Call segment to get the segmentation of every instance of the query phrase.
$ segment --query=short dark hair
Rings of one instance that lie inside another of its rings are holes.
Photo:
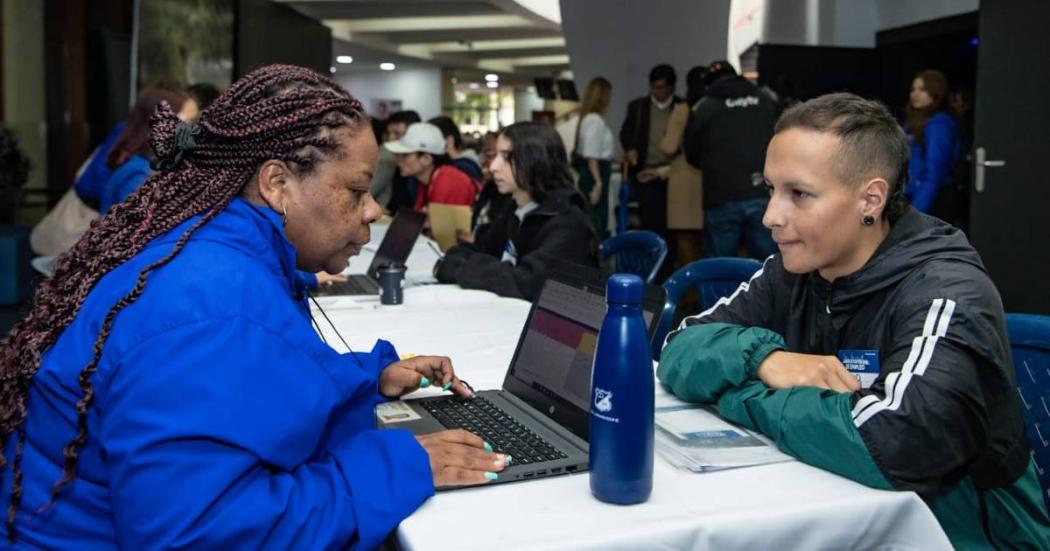
[[[836,157],[834,170],[843,182],[851,186],[858,185],[864,180],[880,176],[890,184],[890,194],[882,216],[892,223],[898,219],[906,207],[903,191],[907,181],[909,149],[907,139],[898,122],[883,103],[848,93],[832,93],[798,104],[786,110],[776,124],[775,134],[794,128],[802,128],[835,135],[840,140],[839,153]]]
[[[206,82],[198,82],[187,87],[187,91],[192,98],[197,102],[200,110],[202,111],[211,105],[220,94],[220,90],[215,86]]]
[[[542,202],[548,193],[558,189],[574,187],[567,154],[563,142],[555,129],[548,125],[527,121],[513,124],[503,129],[501,133],[511,144],[510,162],[516,181],[521,188],[527,191],[536,202]]]
[[[21,147],[15,133],[0,123],[0,191],[6,188],[21,188],[28,179],[31,164]]]
[[[434,117],[427,121],[439,128],[445,138],[452,136],[455,149],[461,149],[463,142],[461,132],[456,124],[449,116],[440,116]]]
[[[674,68],[668,64],[655,65],[650,71],[649,76],[649,82],[652,83],[662,79],[670,86],[674,87],[676,83],[676,74]]]
[[[407,126],[419,122],[422,120],[419,114],[413,110],[403,110],[390,114],[386,121],[388,125],[392,123],[403,123]]]

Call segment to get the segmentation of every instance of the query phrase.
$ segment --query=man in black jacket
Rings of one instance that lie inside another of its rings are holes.
[[[767,203],[766,192],[759,177],[763,168],[767,146],[773,134],[775,107],[772,101],[747,79],[739,75],[727,61],[716,61],[710,65],[705,79],[708,83],[707,95],[693,106],[683,141],[687,160],[703,172],[705,229],[704,253],[708,257],[735,256],[742,239],[751,257],[764,259],[775,251],[775,245],[761,221]]]
[[[674,105],[685,100],[674,95],[676,76],[674,69],[670,65],[663,64],[653,67],[649,74],[650,94],[629,102],[624,122],[619,134],[629,168],[628,177],[633,187],[633,192],[639,203],[639,215],[642,228],[659,233],[667,242],[667,179],[659,176],[656,170],[670,163],[671,159],[659,149],[659,143],[666,130],[668,120]],[[668,262],[664,265],[670,266],[674,262]]]

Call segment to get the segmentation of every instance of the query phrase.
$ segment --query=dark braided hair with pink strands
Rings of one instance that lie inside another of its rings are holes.
[[[0,343],[0,435],[5,450],[11,437],[16,439],[10,468],[12,487],[6,522],[8,539],[15,538],[15,519],[22,495],[22,472],[20,466],[26,439],[25,428],[29,387],[46,351],[72,322],[91,291],[104,275],[139,253],[152,240],[198,214],[200,219],[183,233],[169,254],[140,270],[135,285],[108,310],[93,346],[93,356],[77,378],[83,395],[76,405],[77,435],[63,449],[64,461],[60,478],[53,484],[50,500],[41,510],[50,507],[75,477],[78,454],[88,440],[88,413],[95,395],[92,380],[115,317],[142,294],[151,272],[167,264],[181,251],[195,231],[210,221],[244,190],[264,160],[280,159],[301,175],[310,174],[317,163],[327,159],[339,146],[333,130],[345,126],[357,132],[367,121],[359,102],[333,81],[309,69],[285,65],[273,65],[257,69],[236,82],[202,113],[198,127],[191,129],[180,121],[167,103],[162,103],[151,118],[150,144],[159,159],[154,168],[161,168],[123,202],[115,205],[67,252],[59,257],[53,277],[41,281],[30,311]],[[6,457],[0,453],[0,477],[8,471]]]

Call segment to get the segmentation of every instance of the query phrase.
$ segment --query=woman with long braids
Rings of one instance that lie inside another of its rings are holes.
[[[63,548],[134,548],[187,547],[312,548],[375,547],[439,485],[475,484],[495,478],[508,459],[487,451],[482,440],[461,430],[416,438],[402,430],[374,431],[373,405],[434,382],[466,397],[472,392],[455,377],[448,358],[422,356],[399,362],[392,345],[380,340],[371,352],[338,354],[317,336],[296,270],[339,272],[369,239],[368,225],[381,211],[368,190],[378,148],[360,104],[334,82],[308,69],[269,65],[239,80],[202,114],[198,127],[181,123],[167,103],[153,115],[151,141],[159,171],[96,224],[59,260],[54,276],[42,282],[30,312],[0,344],[0,425],[4,442],[2,489],[7,498],[6,537],[16,547]]]

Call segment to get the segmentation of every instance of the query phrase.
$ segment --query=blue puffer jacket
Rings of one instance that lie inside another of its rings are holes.
[[[111,148],[126,127],[126,121],[120,121],[112,128],[110,132],[93,153],[82,174],[75,180],[74,185],[77,194],[82,200],[96,203],[100,201],[103,188],[113,173],[113,169],[108,166],[107,159]]]
[[[114,171],[102,188],[99,198],[99,211],[103,216],[112,205],[122,202],[134,191],[147,180],[152,172],[148,158],[134,154],[122,165]]]
[[[311,326],[309,311],[295,277],[295,249],[286,239],[276,213],[238,199],[211,222],[196,232],[179,256],[152,274],[140,298],[117,315],[93,383],[95,395],[88,417],[88,441],[78,458],[76,478],[51,509],[39,513],[61,471],[62,449],[76,434],[76,403],[83,395],[76,378],[90,359],[93,344],[107,310],[132,288],[139,269],[169,253],[177,239],[197,217],[154,240],[145,250],[104,277],[91,292],[75,319],[45,356],[30,388],[26,446],[22,463],[24,495],[17,516],[18,548],[105,549],[111,548],[316,549],[375,546],[434,492],[427,454],[407,431],[374,429],[373,406],[382,399],[377,389],[379,371],[398,358],[391,344],[380,340],[371,353],[339,354],[322,342]],[[3,476],[2,502],[6,510],[11,477],[9,467]],[[5,451],[10,466],[14,437]]]
[[[911,137],[911,153],[909,163],[909,180],[904,194],[911,199],[911,205],[924,214],[930,212],[940,190],[951,183],[950,169],[959,155],[959,139],[956,125],[952,117],[943,112],[938,112],[929,119],[924,128],[924,144],[919,144]]]

